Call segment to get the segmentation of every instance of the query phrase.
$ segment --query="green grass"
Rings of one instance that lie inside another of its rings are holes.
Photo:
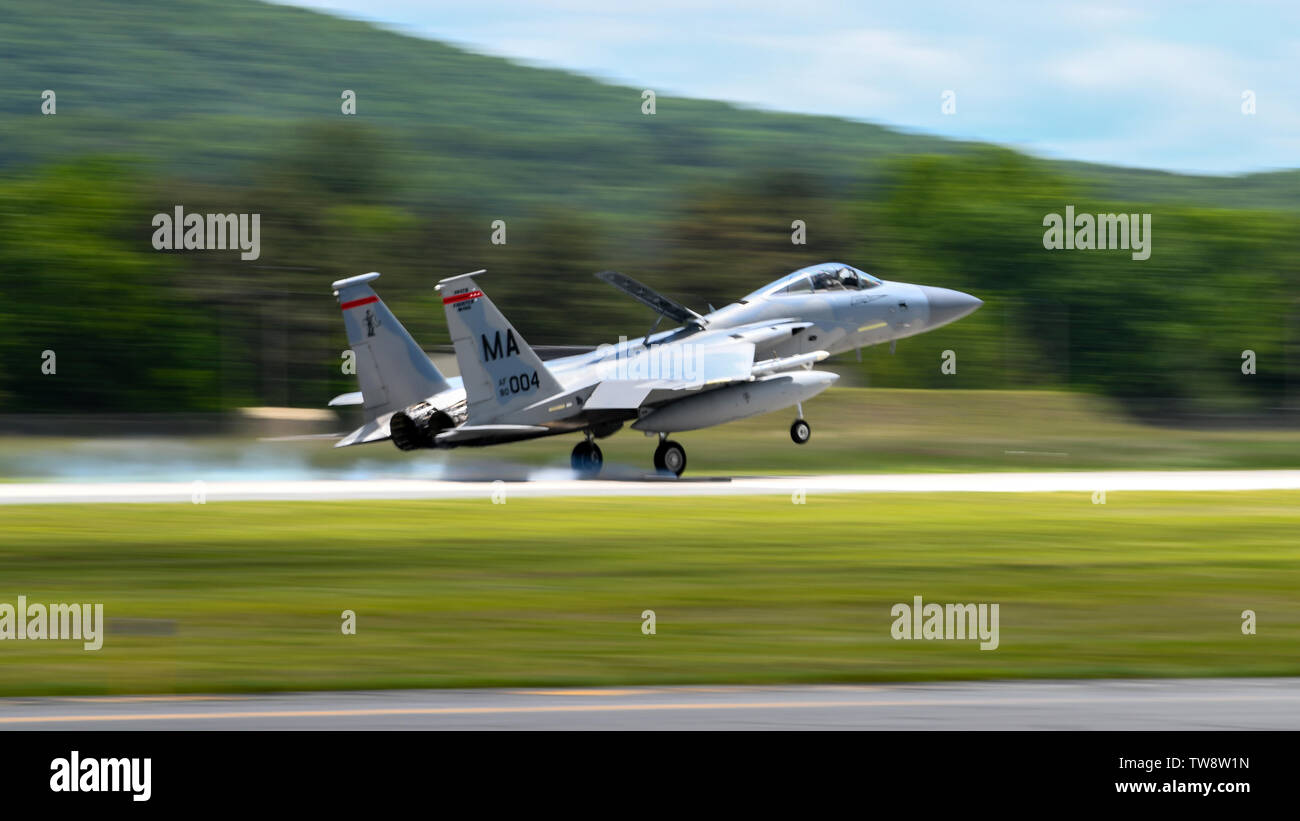
[[[1083,494],[899,494],[811,497],[801,506],[784,497],[645,499],[515,499],[493,506],[486,486],[481,501],[0,507],[0,601],[103,602],[107,619],[172,619],[175,635],[108,634],[102,651],[85,653],[77,642],[0,641],[0,694],[180,692],[331,688],[852,681],[1043,677],[1265,675],[1300,674],[1295,648],[1300,640],[1300,492],[1110,493],[1102,506]],[[983,653],[974,642],[893,641],[889,607],[917,595],[929,602],[997,602],[1001,610],[1001,648]],[[1258,612],[1259,635],[1242,635],[1239,614],[1248,608]],[[358,635],[341,635],[340,612],[357,611]],[[657,613],[657,636],[642,635],[640,615],[647,608]]]

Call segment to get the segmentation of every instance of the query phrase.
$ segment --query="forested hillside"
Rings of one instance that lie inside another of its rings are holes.
[[[897,132],[865,123],[753,110],[659,94],[654,115],[642,114],[642,90],[489,57],[312,12],[244,0],[135,3],[107,16],[96,2],[0,2],[0,340],[0,410],[214,410],[249,404],[319,405],[352,383],[337,367],[345,341],[328,283],[369,269],[385,272],[378,286],[409,328],[429,347],[447,341],[432,283],[441,276],[485,266],[484,284],[532,343],[593,343],[643,332],[654,317],[591,277],[598,269],[619,269],[699,308],[723,304],[796,267],[836,257],[885,277],[960,288],[985,298],[986,308],[961,323],[863,358],[862,377],[871,385],[974,387],[1072,386],[1134,400],[1155,397],[1206,410],[1265,411],[1296,403],[1300,388],[1300,229],[1300,173],[1213,178],[1045,161],[1002,149]],[[1128,252],[1044,250],[1042,217],[1069,205],[1082,212],[1152,214],[1152,257],[1135,261]],[[261,214],[261,254],[244,262],[235,251],[158,252],[151,244],[153,214],[186,211]],[[958,351],[958,374],[940,374],[939,352]],[[1241,353],[1256,351],[1258,374],[1241,374]],[[793,220],[807,223],[807,245],[791,244]],[[46,349],[58,354],[56,376],[40,371]],[[356,115],[341,113],[342,91],[356,92]],[[42,91],[55,91],[56,113],[42,115]],[[507,243],[491,243],[494,220],[506,222]]]

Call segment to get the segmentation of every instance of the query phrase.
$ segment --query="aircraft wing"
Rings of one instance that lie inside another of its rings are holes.
[[[585,411],[632,410],[670,400],[686,392],[704,392],[779,372],[812,365],[830,356],[825,350],[755,361],[755,351],[759,345],[794,335],[808,326],[807,322],[779,319],[772,321],[700,333],[685,340],[654,345],[646,349],[632,349],[628,358],[604,362],[604,377],[582,406]]]
[[[680,323],[707,324],[700,314],[661,294],[636,280],[614,271],[607,270],[594,274],[597,278],[617,288],[658,313]]]

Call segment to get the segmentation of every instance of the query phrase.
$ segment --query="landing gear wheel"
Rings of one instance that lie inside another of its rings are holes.
[[[790,435],[794,443],[799,444],[805,444],[811,437],[811,428],[808,422],[803,419],[797,419],[792,425],[790,429]]]
[[[670,440],[663,440],[657,448],[654,455],[654,464],[657,470],[671,472],[677,476],[683,475],[686,465],[686,455],[683,447],[677,442]]]
[[[571,467],[575,472],[588,477],[598,475],[603,465],[603,455],[599,447],[594,442],[584,441],[577,444],[574,448],[571,455]]]

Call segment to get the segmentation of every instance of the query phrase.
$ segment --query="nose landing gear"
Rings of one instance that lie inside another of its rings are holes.
[[[811,426],[803,417],[802,403],[796,403],[796,407],[798,412],[798,417],[793,423],[790,429],[790,435],[793,442],[800,445],[806,443],[811,437]]]
[[[795,444],[805,444],[811,437],[811,428],[809,424],[806,420],[800,418],[795,420],[790,429],[790,434],[791,438]]]

